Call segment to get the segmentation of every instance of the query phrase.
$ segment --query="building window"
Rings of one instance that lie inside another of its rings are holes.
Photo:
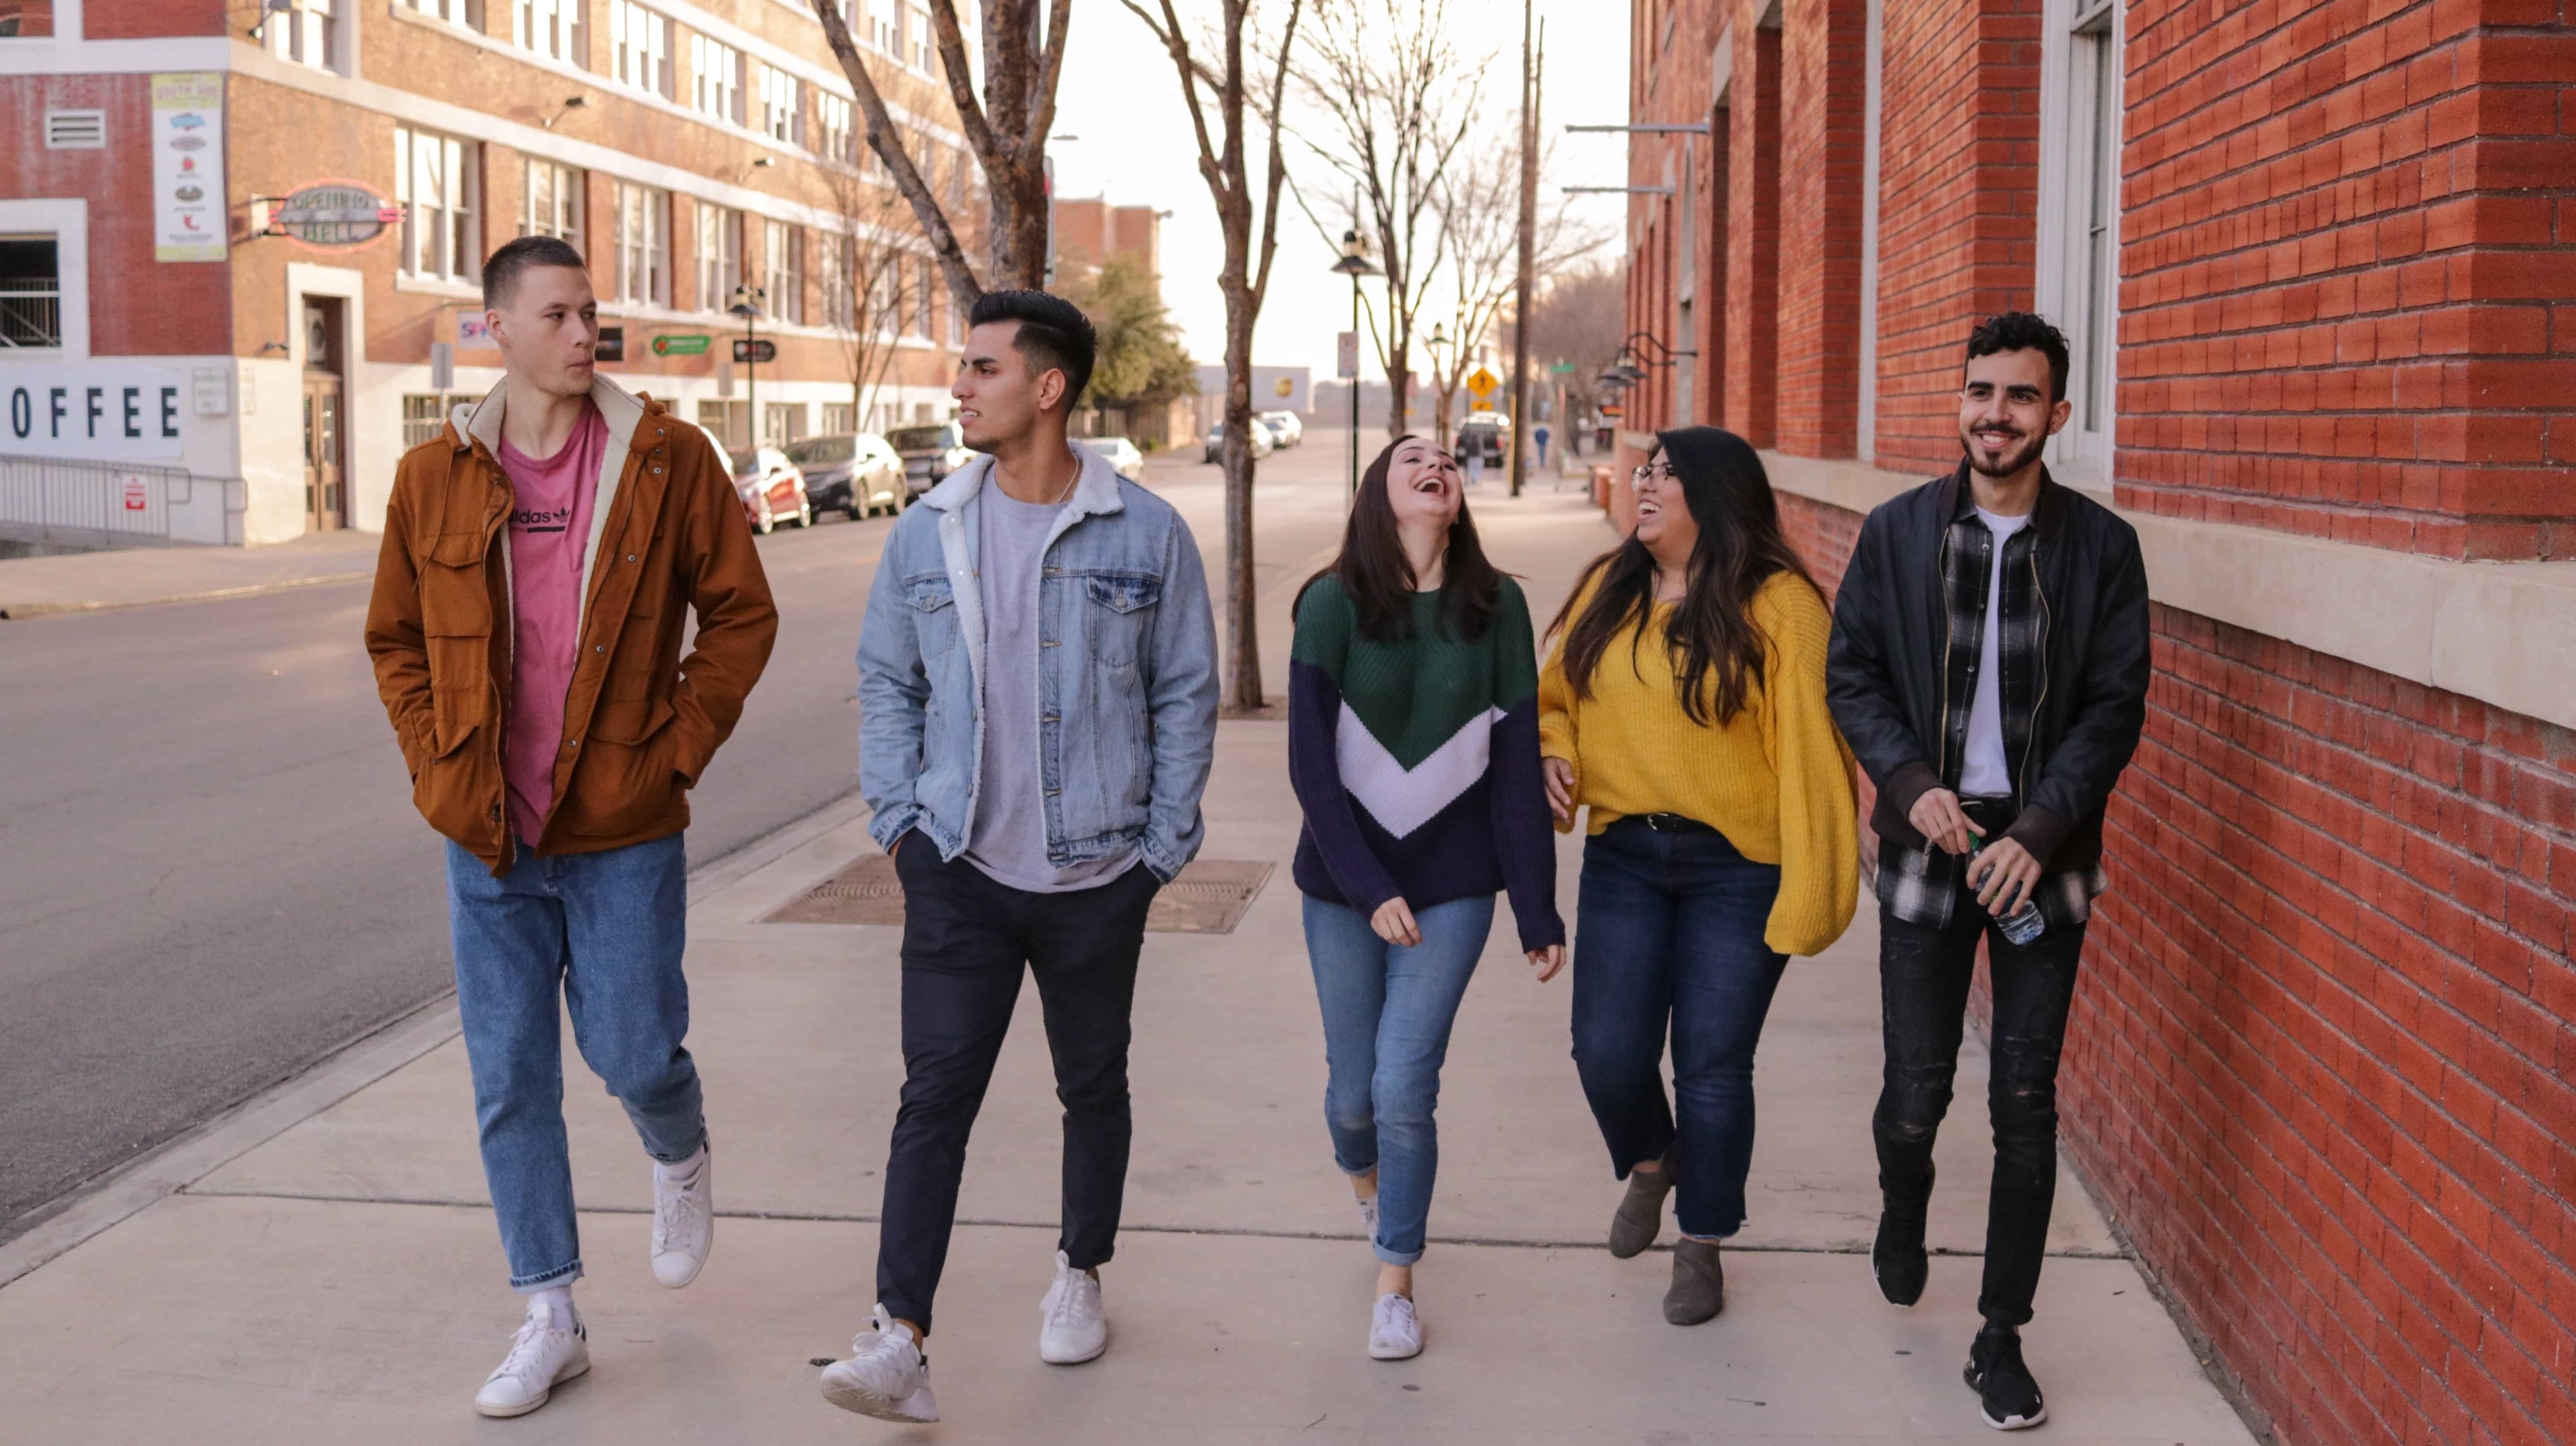
[[[421,14],[479,32],[483,29],[482,0],[398,0],[401,4]]]
[[[267,49],[278,58],[326,70],[334,67],[336,60],[337,27],[336,18],[337,0],[290,0],[290,7],[265,13],[262,34]]]
[[[764,62],[757,66],[757,87],[760,105],[760,129],[773,140],[801,146],[806,142],[800,80]]]
[[[665,16],[627,0],[610,0],[610,22],[612,34],[612,74],[619,83],[669,100],[673,95],[670,37],[671,23]]]
[[[845,162],[855,162],[857,154],[852,100],[826,91],[818,91],[815,98],[816,121],[819,132],[815,149],[824,158]]]
[[[911,43],[910,63],[925,73],[933,72],[936,47],[929,14],[926,10],[916,8],[910,12],[906,25]]]
[[[697,404],[697,420],[700,425],[711,433],[729,450],[740,450],[750,447],[750,414],[748,401],[700,400]]]
[[[763,405],[763,436],[765,446],[781,447],[806,435],[807,405],[799,402],[770,402]]]
[[[587,51],[584,35],[585,0],[515,0],[513,7],[513,35],[517,45],[549,58],[576,66],[585,66]]]
[[[912,320],[912,333],[925,340],[934,335],[932,311],[935,281],[933,259],[922,255],[916,262],[918,278]]]
[[[855,407],[849,403],[821,403],[820,407],[821,421],[820,433],[824,435],[835,435],[855,432]]]
[[[396,201],[403,209],[398,267],[407,274],[430,279],[472,281],[479,272],[480,247],[476,216],[479,185],[478,144],[398,125],[395,131]]]
[[[691,35],[690,40],[692,75],[691,105],[701,113],[739,125],[743,121],[742,58],[737,50],[702,35]]]
[[[402,398],[402,444],[405,450],[436,440],[454,408],[475,403],[479,398],[470,394],[427,394],[404,394]]]
[[[821,311],[817,321],[824,326],[845,330],[853,326],[853,307],[850,238],[840,233],[824,232],[817,236],[816,272],[819,285]]]
[[[0,39],[52,37],[55,33],[52,15],[54,5],[52,0],[32,0],[31,4],[18,0],[0,0]]]
[[[802,324],[806,319],[803,303],[803,268],[804,234],[802,228],[771,221],[765,224],[765,250],[764,283],[770,315],[784,323]]]
[[[899,0],[867,0],[869,15],[869,40],[882,53],[900,58],[902,53],[902,21]]]
[[[613,219],[615,226],[615,269],[612,279],[612,298],[623,302],[669,306],[669,195],[664,190],[619,180],[613,184]]]
[[[47,234],[0,234],[0,351],[29,348],[57,348],[62,347],[60,249],[57,235]]]
[[[742,282],[740,241],[742,229],[741,213],[732,209],[701,202],[696,205],[697,224],[695,253],[698,267],[698,304],[703,310],[721,312],[733,305],[732,293]]]
[[[2067,395],[2073,406],[2068,425],[2051,444],[2050,463],[2072,476],[2108,482],[2114,434],[2117,337],[2118,197],[2123,88],[2120,56],[2121,0],[2053,0],[2044,74],[2058,78],[2052,89],[2065,123],[2044,127],[2043,192],[2039,212],[2054,235],[2043,234],[2037,292],[2041,308],[2066,334],[2070,357]]]
[[[583,172],[557,163],[530,157],[526,170],[526,211],[519,230],[521,235],[541,235],[561,238],[578,250],[582,249]]]

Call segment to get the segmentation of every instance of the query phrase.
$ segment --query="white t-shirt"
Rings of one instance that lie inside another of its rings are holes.
[[[2013,790],[2001,725],[1999,648],[2001,587],[2006,542],[2032,520],[2030,515],[2006,516],[1995,514],[1979,507],[1975,514],[1993,537],[1979,659],[1958,791],[1963,795],[2009,795]]]

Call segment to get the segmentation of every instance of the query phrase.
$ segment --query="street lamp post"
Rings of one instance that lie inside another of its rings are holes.
[[[1331,269],[1350,278],[1352,291],[1352,320],[1351,325],[1353,365],[1349,381],[1350,415],[1348,495],[1355,500],[1359,479],[1359,391],[1358,342],[1361,318],[1360,279],[1381,273],[1368,260],[1365,244],[1354,229],[1346,230],[1343,240],[1343,254]]]
[[[1435,439],[1445,448],[1447,444],[1447,432],[1451,419],[1447,414],[1446,395],[1455,388],[1456,377],[1447,370],[1448,364],[1442,359],[1453,342],[1446,334],[1444,325],[1435,322],[1434,331],[1424,344],[1434,363],[1435,379],[1446,374],[1450,379],[1444,395],[1441,413],[1435,417]]]
[[[734,290],[729,311],[744,318],[746,330],[746,375],[749,445],[755,452],[760,444],[760,412],[757,404],[756,375],[758,360],[756,322],[765,300],[765,288],[739,284]]]

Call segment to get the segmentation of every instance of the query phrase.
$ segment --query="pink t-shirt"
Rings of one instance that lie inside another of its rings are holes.
[[[553,771],[562,746],[568,688],[578,660],[582,604],[581,581],[607,427],[596,406],[585,401],[582,416],[563,448],[551,459],[530,459],[503,441],[497,456],[515,491],[515,507],[509,519],[514,617],[513,687],[504,758],[512,825],[518,837],[533,844],[541,833],[554,802]]]

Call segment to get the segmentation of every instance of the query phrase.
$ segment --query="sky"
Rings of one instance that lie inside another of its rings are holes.
[[[1142,22],[1116,0],[1081,0],[1074,9],[1055,134],[1052,150],[1060,196],[1106,196],[1114,205],[1151,205],[1171,213],[1162,230],[1163,296],[1193,355],[1206,364],[1223,360],[1224,312],[1216,281],[1223,259],[1222,238],[1177,78]],[[1547,22],[1542,124],[1556,139],[1539,191],[1542,214],[1558,202],[1558,183],[1616,181],[1625,175],[1623,138],[1615,135],[1564,135],[1564,124],[1621,122],[1627,93],[1627,10],[1594,0],[1535,0],[1535,13]],[[1349,326],[1350,282],[1330,269],[1340,253],[1284,195],[1272,284],[1255,334],[1253,360],[1257,365],[1311,366],[1318,378],[1332,376],[1337,334]],[[1451,0],[1453,21],[1468,28],[1477,49],[1497,52],[1483,85],[1491,144],[1515,146],[1521,7],[1517,0]],[[1337,188],[1330,171],[1292,139],[1287,153],[1290,176],[1325,194]],[[1580,214],[1613,236],[1625,211],[1619,196],[1584,197]],[[1214,0],[1178,0],[1186,24],[1215,16]],[[1372,305],[1382,305],[1382,282],[1364,281]]]

